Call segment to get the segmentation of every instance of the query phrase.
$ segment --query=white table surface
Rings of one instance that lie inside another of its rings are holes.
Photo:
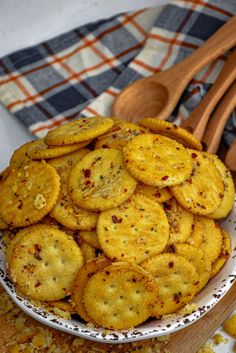
[[[168,2],[168,0],[88,0],[20,0],[0,0],[0,57],[14,51],[28,46],[33,45],[88,22],[101,18],[105,18],[120,12],[161,5]],[[33,138],[24,126],[19,122],[0,105],[0,171],[8,165],[9,159],[13,151],[22,144]],[[213,348],[216,353],[229,353],[233,352],[233,340],[224,333],[222,334],[228,339],[228,343],[223,343]],[[222,332],[220,327],[217,332]]]

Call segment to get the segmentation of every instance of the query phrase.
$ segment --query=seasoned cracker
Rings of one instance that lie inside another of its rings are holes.
[[[70,173],[73,166],[79,161],[88,153],[88,149],[80,149],[80,150],[62,157],[53,159],[49,162],[57,171],[60,176],[61,184],[61,188],[59,196],[57,201],[55,205],[50,213],[55,219],[66,227],[72,230],[90,230],[96,227],[98,217],[98,213],[86,210],[76,205],[72,200],[69,194],[68,189],[68,178]]]
[[[198,248],[200,247],[203,242],[204,234],[204,228],[202,223],[201,222],[201,218],[195,215],[194,214],[193,221],[192,230],[189,237],[187,238],[185,242]]]
[[[146,184],[161,187],[180,184],[188,178],[192,172],[193,162],[187,150],[179,143],[167,137],[156,134],[145,134],[143,135],[138,135],[126,144],[123,150],[124,156],[124,162],[126,167],[130,174],[140,181]]]
[[[118,263],[106,267],[92,276],[89,280],[84,290],[83,303],[88,314],[98,326],[102,326],[109,329],[127,329],[139,325],[149,317],[151,312],[150,308],[156,299],[158,290],[155,280],[147,273],[146,273],[137,266],[131,266],[126,263]]]
[[[37,225],[31,228],[31,232],[22,236],[15,245],[11,255],[11,259],[9,265],[10,275],[18,290],[27,297],[32,299],[49,301],[52,300],[59,300],[64,298],[70,294],[77,271],[82,267],[84,260],[80,248],[72,238],[65,233],[59,230],[46,225]]]
[[[27,149],[27,155],[32,159],[49,159],[59,157],[73,152],[78,150],[82,148],[91,142],[91,140],[87,141],[85,141],[75,144],[60,146],[49,146],[45,144],[44,139],[39,139],[37,140],[32,142]]]
[[[113,119],[106,117],[93,117],[89,118],[78,118],[78,119],[60,126],[48,132],[45,138],[45,143],[49,145],[65,145],[77,143],[91,139],[92,139],[105,133],[113,126]]]
[[[170,192],[168,188],[168,187],[161,188],[154,186],[144,184],[140,182],[139,182],[135,190],[135,193],[139,193],[140,194],[151,198],[155,201],[160,202],[158,203],[163,203],[167,201],[172,198],[173,195]]]
[[[200,141],[191,133],[184,129],[178,126],[177,125],[167,121],[155,118],[144,118],[139,121],[139,123],[143,126],[149,128],[150,130],[154,132],[168,137],[174,139],[188,148],[195,149],[200,151],[202,150],[202,146]]]
[[[224,188],[222,179],[220,174],[213,162],[212,162],[201,152],[194,150],[188,150],[194,164],[193,170],[191,174],[182,184],[173,186],[170,187],[171,191],[179,203],[185,208],[191,212],[195,214],[202,215],[206,215],[216,210],[218,206],[222,203],[224,192]]]
[[[73,287],[71,298],[74,304],[76,312],[81,316],[81,318],[88,322],[92,322],[92,321],[84,307],[83,300],[84,290],[90,277],[100,270],[108,266],[112,263],[106,258],[101,259],[95,258],[93,260],[87,261],[77,274],[74,282]]]
[[[79,162],[73,167],[68,180],[69,191],[72,199],[78,206],[89,210],[100,211],[112,208],[121,204],[131,196],[135,189],[137,182],[126,170],[124,166],[122,152],[115,149],[99,149],[89,153]]]
[[[95,248],[94,248],[90,245],[83,241],[80,241],[80,247],[83,257],[85,261],[85,262],[93,259],[97,256]]]
[[[21,164],[29,162],[32,159],[27,155],[27,151],[30,146],[35,142],[33,140],[22,145],[14,151],[10,159],[10,166],[12,167],[16,167],[21,165]]]
[[[194,246],[189,244],[184,243],[180,244],[173,244],[168,247],[167,248],[167,252],[175,253],[176,254],[181,256],[185,258],[191,263],[193,264],[196,269],[197,272],[199,277],[198,280],[199,282],[197,292],[198,292],[203,289],[206,285],[210,278],[212,267],[211,262],[206,256],[205,258],[205,253],[202,249],[198,249]]]
[[[166,213],[168,220],[170,228],[169,240],[168,242],[169,244],[183,242],[188,238],[191,233],[192,229],[193,221],[193,214],[188,211],[181,206],[174,198],[173,198],[168,201],[167,201],[163,204],[165,213]]]
[[[158,287],[158,296],[156,304],[153,307],[152,314],[158,318],[163,315],[171,314],[175,312],[193,299],[198,289],[199,279],[196,269],[187,259],[179,255],[168,253],[156,255],[143,262],[141,266],[155,277]]]
[[[0,204],[0,213],[4,220],[10,225],[16,227],[23,227],[37,222],[43,218],[52,209],[56,202],[59,195],[60,187],[60,179],[55,169],[45,162],[30,161],[28,163],[11,169],[5,180],[1,183],[0,194],[1,203]]]
[[[230,170],[226,167],[224,163],[220,160],[218,156],[216,155],[204,152],[204,156],[205,156],[214,163],[222,178],[224,187],[223,200],[222,202],[215,211],[206,216],[214,219],[218,219],[226,217],[232,209],[234,204],[234,199],[235,191],[234,184]]]
[[[222,269],[226,262],[231,252],[231,242],[230,235],[223,229],[221,229],[222,237],[223,237],[221,251],[219,256],[212,265],[211,277],[209,278],[212,278]]]
[[[130,140],[135,136],[149,132],[144,128],[133,123],[124,121],[121,121],[121,122],[112,127],[109,132],[98,137],[95,146],[96,149],[103,148],[113,148],[121,150],[123,150],[123,148],[129,140]]]
[[[136,194],[117,208],[101,212],[98,220],[97,231],[99,242],[106,256],[114,260],[122,261],[126,261],[139,264],[152,255],[162,252],[167,244],[169,237],[169,224],[165,213],[160,204],[142,195]]]
[[[98,240],[97,233],[96,229],[91,231],[80,231],[79,234],[79,238],[80,236],[83,240],[84,241],[91,246],[96,249],[101,249],[101,246]]]

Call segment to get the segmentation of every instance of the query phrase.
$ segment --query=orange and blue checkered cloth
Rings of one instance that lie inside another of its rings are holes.
[[[38,137],[43,137],[49,129],[53,128],[69,120],[84,116],[110,115],[112,102],[122,88],[135,80],[168,68],[183,59],[200,46],[232,16],[236,14],[236,0],[196,0],[184,1],[178,0],[165,5],[160,12],[160,8],[145,9],[128,13],[122,13],[107,19],[81,26],[69,32],[34,46],[15,52],[0,59],[0,102],[26,126],[32,134]],[[170,119],[178,123],[187,118],[189,114],[196,106],[214,82],[225,61],[225,56],[221,56],[198,73],[190,83]],[[236,115],[232,114],[225,130],[226,141],[230,144],[235,136],[236,130]]]

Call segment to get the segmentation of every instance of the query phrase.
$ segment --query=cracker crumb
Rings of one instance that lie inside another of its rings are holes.
[[[34,207],[39,210],[45,207],[46,205],[46,201],[43,195],[41,194],[37,194],[37,195],[34,201]]]
[[[222,335],[223,334],[218,333],[216,334],[212,337],[212,338],[214,345],[218,345],[222,343],[227,343],[228,341],[229,340]]]
[[[232,337],[236,339],[236,314],[233,314],[232,316],[225,320],[225,322],[223,324],[224,331]]]
[[[187,303],[184,307],[179,310],[178,313],[182,315],[187,315],[192,313],[196,311],[197,309],[197,305],[194,303]]]
[[[200,349],[197,353],[215,353],[215,352],[212,348],[210,342],[207,341]]]

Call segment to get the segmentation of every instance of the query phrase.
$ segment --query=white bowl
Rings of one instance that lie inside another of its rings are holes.
[[[91,340],[107,343],[123,343],[165,335],[175,332],[195,322],[215,306],[228,291],[231,287],[236,278],[236,197],[234,207],[229,216],[220,225],[231,234],[231,240],[232,252],[223,268],[207,285],[192,301],[197,305],[197,309],[194,313],[186,315],[172,315],[170,319],[153,320],[149,320],[136,328],[128,330],[110,331],[100,328],[91,327],[77,320],[66,320],[58,317],[47,312],[41,308],[35,306],[27,300],[16,294],[14,285],[9,278],[6,271],[5,260],[5,256],[3,252],[3,245],[0,238],[0,282],[8,293],[14,302],[26,313],[43,324],[62,331]]]

